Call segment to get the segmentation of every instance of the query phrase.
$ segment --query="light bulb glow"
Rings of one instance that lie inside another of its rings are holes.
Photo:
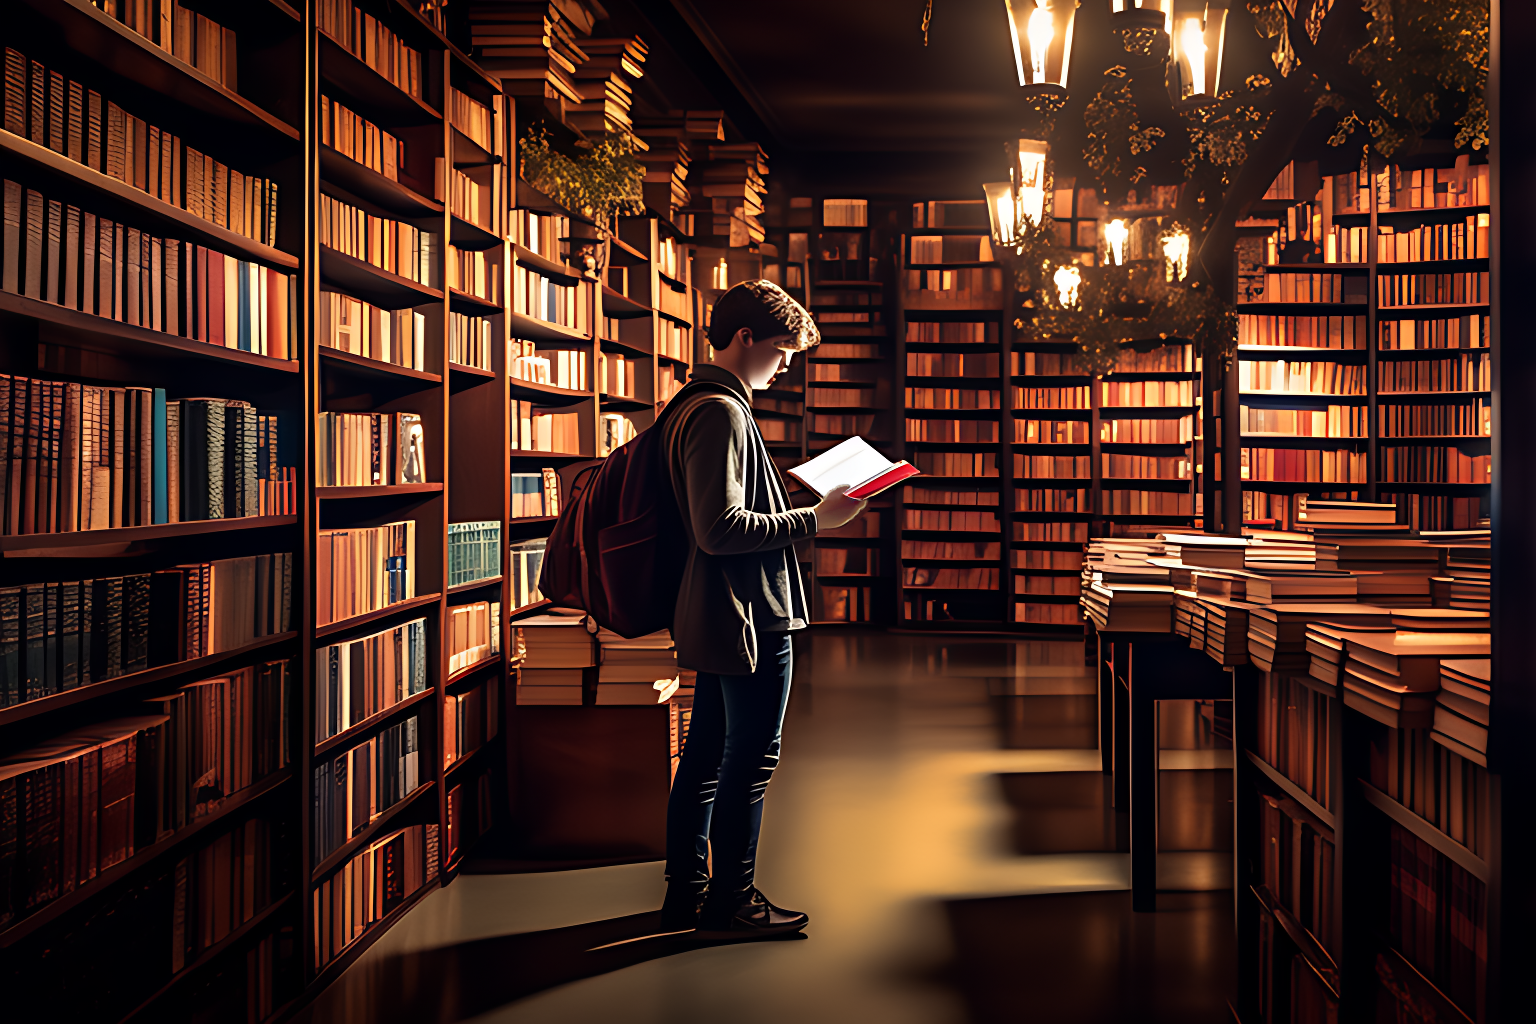
[[[1029,81],[1024,65],[1019,29],[1013,6],[1013,0],[1004,0],[1010,34],[1020,87],[1029,85]]]
[[[1204,29],[1200,18],[1191,17],[1184,20],[1180,34],[1180,45],[1190,70],[1189,93],[1203,96],[1206,92],[1206,62],[1207,48],[1204,37]]]
[[[1051,13],[1043,6],[1037,6],[1030,16],[1027,25],[1027,35],[1029,42],[1033,80],[1036,85],[1045,83],[1047,56],[1055,33]]]
[[[1075,265],[1066,265],[1057,268],[1053,276],[1053,282],[1057,290],[1057,294],[1061,307],[1069,308],[1077,305],[1079,288],[1081,281],[1081,274],[1079,268]]]
[[[1104,233],[1108,248],[1110,257],[1114,265],[1119,266],[1124,264],[1124,250],[1129,232],[1125,221],[1121,219],[1116,219],[1105,225]]]
[[[992,239],[995,244],[1001,247],[1017,246],[1018,242],[1018,227],[1012,181],[985,183],[983,188],[988,207],[988,213],[991,220]]]
[[[1019,208],[1018,213],[1032,225],[1040,225],[1044,212],[1046,167],[1049,150],[1047,143],[1030,140],[1020,139],[1018,145],[1017,187]]]
[[[1190,237],[1185,231],[1178,231],[1163,238],[1161,243],[1165,260],[1165,269],[1166,281],[1183,281],[1187,275],[1190,250]]]

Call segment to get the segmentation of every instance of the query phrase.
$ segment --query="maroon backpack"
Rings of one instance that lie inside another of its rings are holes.
[[[728,388],[707,382],[693,381],[674,396],[652,426],[577,475],[549,536],[538,588],[554,606],[585,609],[597,624],[629,639],[670,627],[688,553],[688,543],[672,486],[664,426],[670,413],[699,391],[732,395]]]

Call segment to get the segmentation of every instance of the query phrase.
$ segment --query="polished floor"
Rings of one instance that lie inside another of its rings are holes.
[[[775,902],[809,912],[813,921],[803,938],[759,944],[703,945],[652,936],[664,885],[659,862],[523,874],[466,875],[426,899],[371,949],[302,1016],[310,1021],[620,1024],[782,1024],[1175,1021],[1197,1024],[1227,1022],[1226,990],[1232,978],[1229,891],[1162,893],[1157,915],[1130,913],[1123,820],[1108,806],[1096,743],[1094,683],[1077,645],[829,633],[806,638],[799,649],[782,764],[768,794],[758,883]],[[1211,889],[1221,857],[1184,854],[1167,858],[1167,888]]]

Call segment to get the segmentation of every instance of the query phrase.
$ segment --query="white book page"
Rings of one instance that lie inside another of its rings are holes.
[[[788,472],[804,483],[820,496],[824,496],[834,487],[845,485],[851,488],[870,480],[893,467],[892,463],[860,437],[854,436]]]

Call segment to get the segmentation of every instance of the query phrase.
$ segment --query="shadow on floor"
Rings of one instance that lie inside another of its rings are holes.
[[[1129,891],[1112,891],[955,900],[945,903],[956,956],[948,979],[965,1001],[971,1024],[1011,1024],[1037,1021],[1058,1024],[1230,1024],[1229,989],[1236,975],[1230,892],[1159,894],[1156,913],[1133,913]]]
[[[297,1024],[454,1024],[557,986],[717,944],[674,935],[659,935],[660,911],[563,928],[496,937],[358,963],[295,1018]],[[772,941],[804,940],[803,934]]]
[[[1129,815],[1112,807],[1112,776],[1102,772],[1027,772],[996,775],[1005,801],[1015,813],[1010,833],[1014,852],[1020,856],[1072,853],[1129,853]]]
[[[1097,696],[1090,694],[1004,695],[993,697],[1001,729],[1000,746],[1005,749],[1095,749],[1099,746]]]

